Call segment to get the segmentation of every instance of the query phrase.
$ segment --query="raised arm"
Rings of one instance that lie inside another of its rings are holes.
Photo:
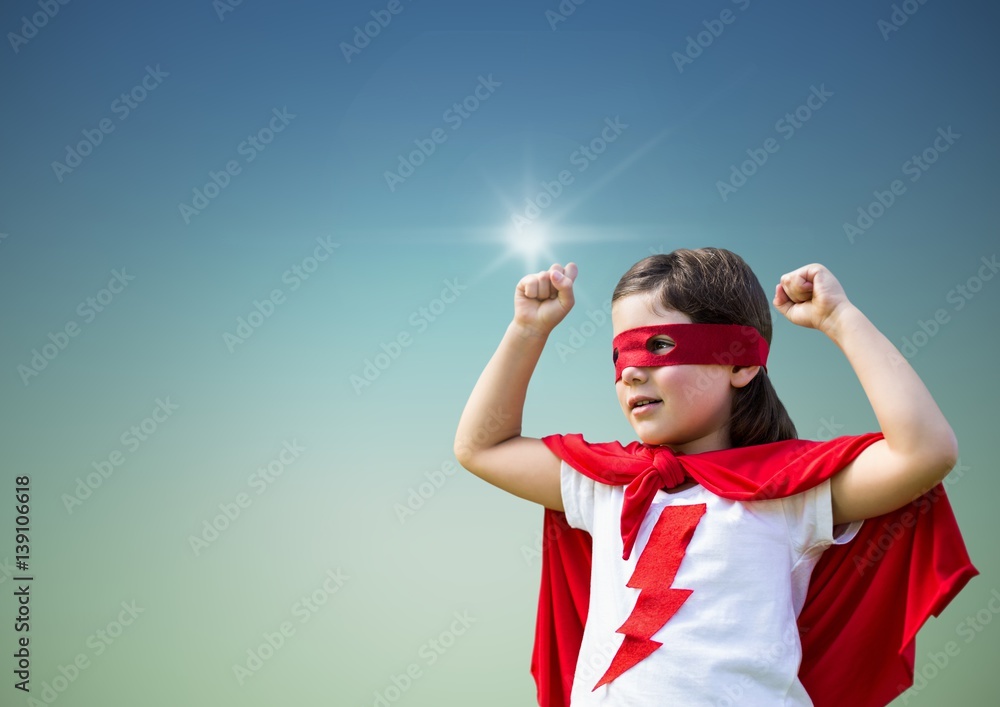
[[[774,304],[792,323],[821,330],[834,341],[847,357],[874,410],[884,438],[867,447],[831,481],[834,524],[874,517],[902,507],[941,482],[958,461],[958,445],[953,431],[927,389],[911,366],[890,341],[848,300],[836,278],[823,265],[811,264],[784,275],[776,289]]]
[[[556,263],[549,270],[523,277],[515,290],[514,317],[495,352],[477,382],[461,415],[454,442],[455,457],[463,467],[488,482],[517,496],[559,511],[563,510],[560,486],[560,460],[540,439],[521,436],[523,409],[528,384],[551,330],[564,318],[574,304],[573,283],[577,274],[577,265],[570,263],[564,268]]]

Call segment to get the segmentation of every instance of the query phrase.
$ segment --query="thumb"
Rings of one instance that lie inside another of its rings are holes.
[[[577,266],[572,262],[567,264],[564,272],[554,268],[551,272],[551,279],[557,290],[562,291],[572,287],[577,275]]]
[[[551,272],[551,280],[558,293],[558,300],[564,304],[571,307],[574,303],[573,287],[574,281],[569,275],[556,271]],[[567,271],[575,273],[575,267],[571,270],[568,266]]]

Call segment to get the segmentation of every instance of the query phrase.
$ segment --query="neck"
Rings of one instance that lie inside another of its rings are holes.
[[[669,443],[658,445],[648,445],[652,447],[667,447],[675,454],[681,454],[688,455],[723,450],[731,448],[726,430],[719,430],[704,437],[686,442],[678,443]]]

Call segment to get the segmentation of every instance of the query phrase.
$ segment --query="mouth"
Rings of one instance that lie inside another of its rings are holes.
[[[643,396],[639,396],[634,398],[629,399],[628,404],[633,415],[638,416],[642,416],[650,414],[662,405],[662,401],[658,399],[654,399]]]

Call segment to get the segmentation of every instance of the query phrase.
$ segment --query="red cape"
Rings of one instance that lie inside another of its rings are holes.
[[[803,654],[798,676],[817,707],[831,707],[848,704],[858,707],[883,707],[912,684],[916,633],[930,615],[937,616],[978,571],[972,565],[942,484],[895,512],[866,520],[853,541],[826,549],[814,570],[798,622]],[[542,439],[559,458],[581,473],[601,483],[628,486],[622,524],[626,549],[656,490],[677,483],[676,474],[682,471],[716,495],[733,500],[759,500],[789,496],[808,490],[840,471],[870,444],[884,437],[879,432],[824,441],[794,440],[687,455],[635,442],[623,447],[619,442],[588,444],[580,434],[546,436]],[[564,513],[545,508],[541,586],[531,667],[541,707],[567,707],[589,606],[591,558],[591,535],[568,525]]]

